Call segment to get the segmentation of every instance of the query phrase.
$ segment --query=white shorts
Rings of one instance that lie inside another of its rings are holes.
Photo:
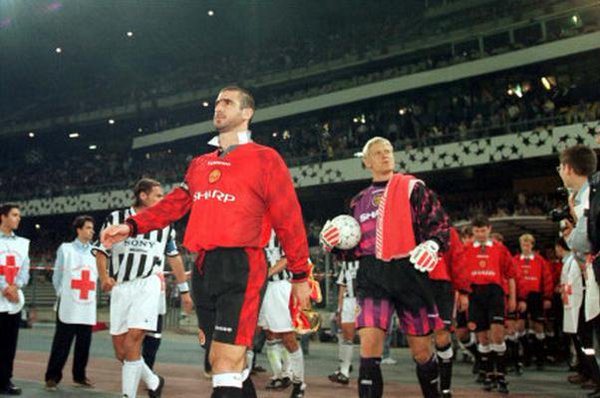
[[[293,326],[289,306],[292,287],[291,282],[283,280],[281,281],[268,281],[266,290],[262,305],[259,314],[258,326],[275,333],[293,332]]]
[[[160,278],[155,274],[146,278],[120,283],[114,286],[111,292],[110,315],[110,333],[113,335],[119,335],[125,333],[130,329],[137,329],[153,331],[156,330],[158,319],[158,314],[161,286]]]
[[[351,298],[343,297],[343,306],[341,314],[341,323],[354,323],[357,313],[357,307],[356,298]]]

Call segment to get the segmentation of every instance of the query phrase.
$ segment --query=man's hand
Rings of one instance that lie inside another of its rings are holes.
[[[428,240],[418,245],[410,254],[410,261],[418,271],[425,272],[429,272],[434,269],[438,262],[438,253],[439,247],[437,243],[431,240]]]
[[[336,245],[340,243],[340,233],[339,228],[331,223],[331,220],[327,220],[320,234],[320,243],[324,250],[330,253]]]
[[[3,294],[6,298],[6,299],[14,303],[18,303],[19,299],[17,286],[13,284],[14,285],[10,285],[4,289]]]
[[[516,311],[517,307],[517,301],[515,297],[509,297],[508,304],[508,312],[512,312]]]
[[[550,300],[546,299],[543,302],[543,306],[544,310],[548,310],[552,308],[552,302]]]
[[[100,237],[102,245],[107,249],[110,249],[113,245],[122,241],[128,238],[131,231],[130,225],[125,224],[116,225],[110,226],[103,230]]]
[[[524,313],[527,309],[527,305],[525,301],[519,301],[518,304],[517,308],[519,313]]]
[[[204,345],[206,342],[206,336],[203,330],[201,329],[199,329],[198,332],[198,341],[201,346],[205,346]]]
[[[193,310],[193,302],[191,298],[191,294],[188,292],[180,295],[182,308],[186,314],[191,314]]]
[[[467,294],[462,294],[461,292],[458,297],[458,309],[461,313],[462,312],[468,311],[469,305],[469,298]]]
[[[116,283],[115,279],[111,277],[106,277],[108,278],[102,278],[100,279],[102,291],[105,292],[110,292]]]
[[[307,281],[302,282],[292,282],[292,294],[295,298],[300,306],[301,309],[310,309],[311,305],[310,304],[310,296],[311,290]]]

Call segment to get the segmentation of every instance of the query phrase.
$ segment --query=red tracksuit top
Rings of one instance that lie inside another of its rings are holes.
[[[514,279],[516,276],[516,271],[509,250],[501,243],[491,239],[487,244],[480,245],[476,242],[466,245],[462,256],[463,266],[466,273],[463,284],[459,289],[469,291],[471,285],[495,284],[503,288],[503,279]]]
[[[271,148],[251,142],[238,146],[221,157],[217,151],[194,158],[189,166],[183,183],[163,198],[159,203],[132,217],[128,221],[138,234],[161,228],[181,218],[191,209],[184,239],[184,246],[194,252],[211,250],[219,247],[264,248],[268,242],[273,227],[288,259],[287,268],[294,273],[308,272],[308,245],[300,207],[289,170],[280,155]],[[296,277],[297,282],[307,278]]]
[[[534,292],[541,293],[544,299],[551,299],[553,291],[553,282],[552,271],[546,260],[536,253],[532,253],[530,258],[525,258],[522,254],[518,254],[513,257],[513,261],[518,270],[519,277],[518,280],[517,295],[519,299],[524,300],[530,292]]]
[[[441,256],[437,265],[429,274],[430,279],[435,280],[451,281],[456,290],[465,284],[465,281],[458,280],[462,277],[463,279],[465,274],[460,272],[460,268],[464,266],[461,258],[463,253],[464,247],[459,235],[455,228],[451,226],[450,230],[449,249]]]

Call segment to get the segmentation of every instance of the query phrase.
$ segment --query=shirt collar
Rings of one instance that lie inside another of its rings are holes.
[[[81,242],[78,238],[75,238],[74,242],[73,240],[73,245],[80,249],[84,249],[84,250],[90,247],[90,243],[89,242],[84,244],[85,243]]]
[[[521,260],[527,259],[532,260],[534,259],[534,254],[532,253],[528,255],[521,254],[520,257]]]
[[[586,194],[589,187],[589,184],[587,180],[586,180],[577,193],[574,199],[574,203],[576,204],[580,204],[583,200],[584,194]]]
[[[1,231],[0,232],[0,238],[9,238],[13,239],[16,238],[14,231],[12,232],[8,235]]]
[[[246,144],[252,141],[251,138],[251,131],[247,130],[242,132],[238,132],[238,144],[236,145],[241,145]],[[218,135],[214,137],[208,142],[208,145],[218,147],[220,147],[220,144],[219,135]]]
[[[485,243],[486,246],[488,247],[492,247],[493,245],[493,241],[490,239],[488,239]],[[481,243],[478,241],[474,241],[473,244],[474,248],[475,246],[476,248],[481,246]]]

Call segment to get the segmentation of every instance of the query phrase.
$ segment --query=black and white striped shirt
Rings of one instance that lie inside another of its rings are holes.
[[[110,260],[108,274],[119,283],[147,277],[163,269],[164,267],[165,256],[175,256],[179,254],[175,241],[175,230],[172,225],[160,230],[155,230],[145,234],[140,234],[134,237],[130,237],[123,241],[115,244],[109,251],[98,241],[93,244],[92,252],[100,251],[107,255]],[[102,230],[109,226],[121,224],[130,216],[135,214],[135,210],[131,208],[114,211],[109,215],[102,226]]]
[[[273,267],[282,257],[286,257],[277,238],[274,230],[272,230],[271,235],[269,242],[265,248],[265,252],[269,266],[269,267]],[[292,274],[285,268],[278,273],[274,274],[269,277],[269,281],[291,280]]]
[[[355,298],[355,282],[359,265],[358,259],[353,261],[341,261],[341,267],[340,272],[337,280],[337,284],[345,287],[344,298]]]

